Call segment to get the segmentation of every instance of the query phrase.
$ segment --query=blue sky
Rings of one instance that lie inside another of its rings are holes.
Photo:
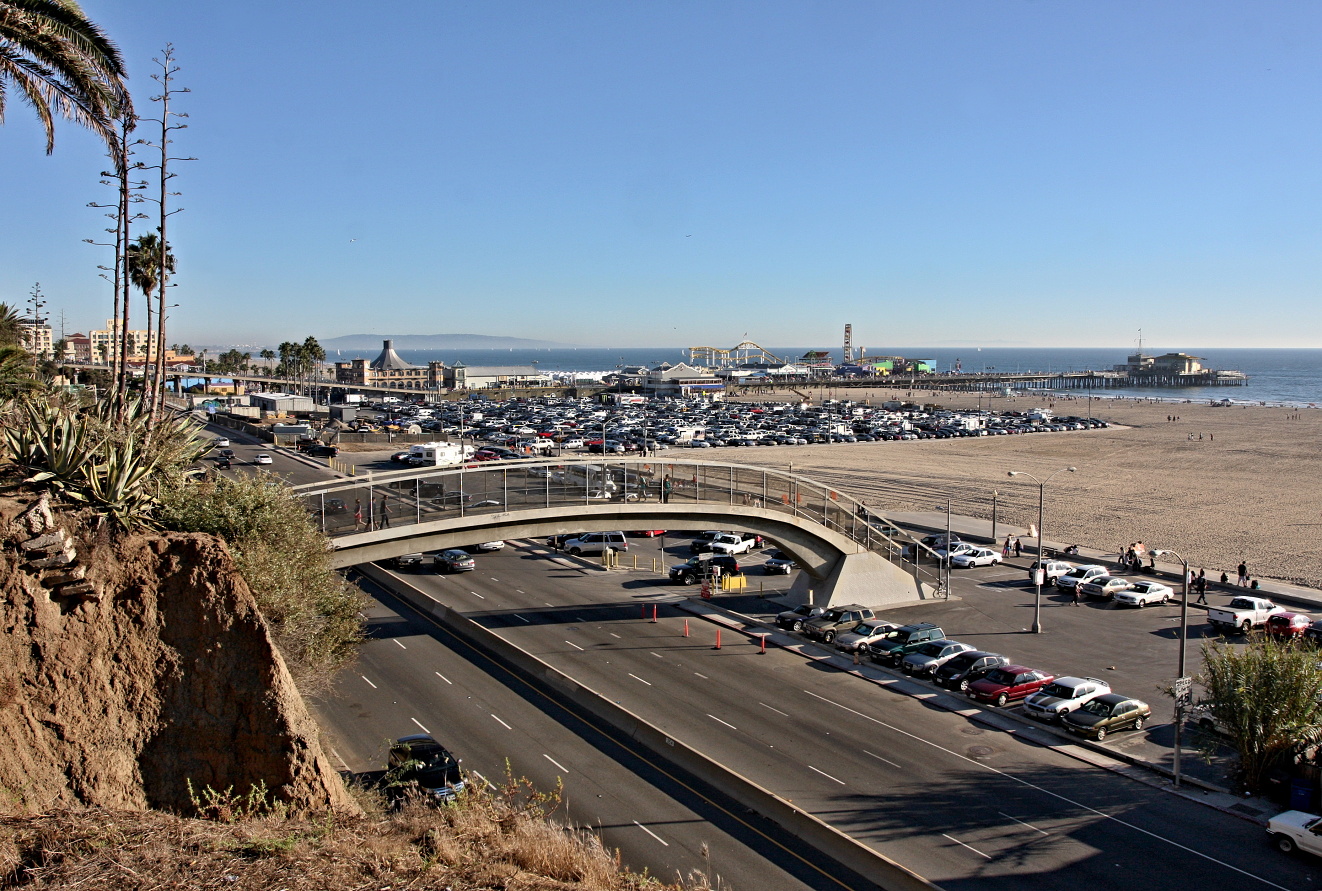
[[[177,134],[181,193],[170,236],[180,265],[169,341],[262,344],[354,333],[479,333],[612,346],[836,343],[847,321],[861,345],[1132,346],[1135,336],[1183,347],[1322,347],[1322,315],[1312,311],[1322,276],[1322,7],[1314,2],[781,2],[497,2],[191,2],[83,0],[125,52],[140,113],[155,115],[152,59],[169,40],[177,51],[189,128]],[[21,303],[36,281],[70,332],[99,326],[109,314],[109,286],[97,277],[103,218],[84,205],[113,198],[96,180],[106,163],[94,138],[65,123],[48,158],[32,114],[13,99],[0,134],[0,301]]]

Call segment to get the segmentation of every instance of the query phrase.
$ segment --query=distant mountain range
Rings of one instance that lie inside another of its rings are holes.
[[[557,342],[513,337],[466,334],[436,334],[430,335],[408,334],[353,334],[318,341],[325,350],[380,350],[385,339],[392,340],[396,350],[488,349],[572,348],[578,345]]]

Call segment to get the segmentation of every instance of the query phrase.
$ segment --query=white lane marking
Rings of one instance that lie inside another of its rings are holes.
[[[580,617],[576,616],[575,617],[575,621],[581,623],[585,623],[585,620]]]
[[[554,605],[549,602],[545,602],[543,603],[548,606],[552,606]],[[520,593],[522,593],[521,591]]]
[[[621,636],[613,632],[609,632],[611,636],[612,636],[618,639],[621,639]]]
[[[516,593],[524,594],[527,593],[519,589],[515,589],[516,591]]]
[[[469,592],[480,599],[486,599],[484,596],[474,591]]]
[[[669,846],[669,844],[659,836],[647,827],[637,821],[633,821],[638,827],[665,846]]]
[[[735,726],[711,714],[707,714],[708,717],[732,729],[737,729]]]
[[[492,713],[489,713],[491,717],[507,729],[512,729],[510,725],[509,725],[497,716]]]
[[[393,639],[396,644],[398,645],[403,649],[407,649],[407,647],[401,643],[398,639]]]
[[[526,623],[530,623],[532,621],[518,614],[512,614],[517,618],[518,618]]]
[[[811,765],[808,765],[810,769],[829,779],[834,781],[841,785],[846,785],[845,782],[818,769]]]
[[[497,578],[493,577],[489,577],[490,580],[493,581],[499,581]]]
[[[953,756],[958,759],[1018,783],[1024,786],[1152,838],[1248,877],[1252,878],[1268,886],[1288,891],[1285,887],[1163,836],[1054,792],[1022,778],[944,747],[876,718],[812,692],[805,690],[806,694],[912,739]]]
[[[709,679],[708,676],[702,674],[697,672],[694,672],[695,675],[701,678],[705,679]]]
[[[629,676],[643,683],[648,686],[653,686],[652,684],[634,674],[630,673]]]
[[[376,685],[364,676],[360,675],[360,677],[374,689],[378,689],[377,685]]]
[[[497,787],[484,776],[480,773],[474,770],[469,770],[471,775],[475,776],[485,784],[487,788],[494,791]]]
[[[783,716],[789,717],[788,713],[786,713],[764,703],[759,702],[759,704],[766,708]]]
[[[410,718],[414,723],[426,733],[430,735],[430,731],[415,718]]]
[[[991,856],[947,834],[943,833],[942,836],[953,842],[989,860],[993,858]]]
[[[662,655],[654,652],[651,652],[651,656],[652,655],[658,658],[665,658]]]
[[[584,651],[584,648],[570,641],[566,640],[565,642],[571,646],[581,651]]]
[[[551,763],[566,774],[570,773],[566,768],[554,759],[548,755],[544,753],[543,756],[545,758]]]
[[[880,761],[898,769],[902,769],[900,765],[881,756],[866,750],[862,750],[864,754],[868,755]]]
[[[340,754],[332,747],[330,750],[334,756],[338,759],[343,766],[346,771],[350,771],[350,767]]]
[[[1044,836],[1048,836],[1050,833],[1030,824],[1003,812],[997,812],[1002,816],[1039,833]]]
[[[440,673],[441,672],[436,671],[435,674],[444,681],[449,684],[453,685],[453,682]]]

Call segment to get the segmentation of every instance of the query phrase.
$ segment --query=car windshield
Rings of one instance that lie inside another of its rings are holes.
[[[986,680],[992,684],[1009,685],[1013,684],[1015,680],[1015,675],[1001,669],[997,669],[990,672],[986,675]]]
[[[1042,693],[1047,696],[1067,699],[1073,697],[1074,693],[1074,688],[1055,683],[1053,683],[1043,688]]]
[[[1076,578],[1080,578],[1085,575],[1087,571],[1079,569],[1075,569],[1070,571],[1066,574],[1069,577]]]
[[[955,670],[961,670],[971,666],[977,657],[965,653],[957,656],[947,663],[947,668]]]
[[[927,643],[917,650],[917,655],[933,657],[940,656],[945,649],[945,645],[933,643]]]
[[[1083,710],[1100,717],[1107,717],[1111,715],[1112,709],[1111,705],[1099,700],[1092,700],[1081,707]]]

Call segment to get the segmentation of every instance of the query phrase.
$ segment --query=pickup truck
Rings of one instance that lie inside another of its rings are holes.
[[[740,533],[718,533],[710,536],[705,535],[692,542],[690,546],[690,553],[695,554],[708,552],[732,556],[747,553],[758,547],[761,541],[759,536]]]
[[[1268,599],[1248,596],[1236,596],[1226,608],[1213,608],[1208,611],[1208,620],[1214,627],[1239,631],[1247,634],[1252,628],[1264,626],[1270,616],[1287,611],[1282,607],[1278,606]]]

